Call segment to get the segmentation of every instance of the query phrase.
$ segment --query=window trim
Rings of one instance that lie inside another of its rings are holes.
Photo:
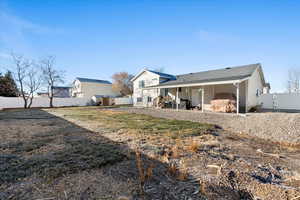
[[[145,80],[140,80],[138,83],[139,88],[144,88],[145,86]]]

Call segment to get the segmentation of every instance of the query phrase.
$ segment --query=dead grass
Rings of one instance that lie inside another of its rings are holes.
[[[205,134],[209,132],[213,129],[212,125],[188,121],[178,120],[173,120],[161,118],[152,117],[147,115],[130,113],[115,111],[99,109],[89,110],[81,108],[63,108],[65,109],[60,109],[60,113],[65,113],[65,116],[70,117],[75,119],[86,120],[91,120],[96,121],[100,123],[107,128],[114,130],[125,129],[134,133],[147,134],[163,136],[169,137],[173,139],[184,137],[193,136],[197,136]]]
[[[115,144],[104,139],[93,140],[89,139],[88,131],[79,127],[67,126],[63,128],[56,128],[49,132],[42,129],[38,129],[39,133],[31,133],[23,139],[20,134],[18,140],[9,140],[0,143],[0,149],[2,153],[0,155],[0,184],[18,181],[31,176],[35,175],[48,181],[52,180],[63,175],[75,173],[85,170],[99,168],[108,164],[113,164],[117,162],[122,161],[125,157],[119,149],[118,145]],[[50,116],[46,122],[52,126],[52,124]],[[9,116],[11,112],[15,114],[14,112],[10,111],[6,114]],[[43,126],[47,125],[45,122]]]
[[[109,164],[113,164],[124,159],[124,156],[113,145],[99,142],[95,142],[82,138],[65,138],[66,145],[65,148],[59,151],[46,154],[41,154],[33,155],[28,158],[24,158],[20,155],[23,148],[18,148],[18,151],[12,151],[18,154],[1,154],[0,159],[0,183],[11,182],[36,174],[40,177],[49,180],[51,180],[64,174],[76,173],[83,170],[97,168]],[[27,148],[27,145],[25,149],[27,151],[33,149],[33,147]]]
[[[5,129],[6,123],[0,120],[4,134],[0,135],[0,199],[4,194],[4,199],[8,199],[12,195],[14,199],[21,199],[25,194],[27,199],[122,199],[174,199],[206,199],[234,199],[239,199],[252,194],[259,198],[268,200],[279,199],[292,199],[299,196],[299,190],[293,188],[299,187],[299,182],[294,180],[295,174],[290,173],[297,170],[286,158],[297,158],[297,150],[293,147],[286,147],[253,137],[245,136],[214,129],[210,125],[174,120],[169,120],[111,110],[93,108],[74,108],[52,109],[46,110],[68,120],[60,119],[52,115],[32,112],[22,116],[18,116],[21,112],[8,116],[19,119],[15,122],[11,119],[9,127]],[[268,155],[279,152],[284,156],[278,158]],[[242,172],[243,176],[238,173],[229,175],[229,171]],[[224,177],[224,181],[220,184],[220,177]],[[286,187],[291,188],[285,195]],[[261,149],[263,153],[259,153],[256,149]],[[268,180],[267,184],[261,181]]]

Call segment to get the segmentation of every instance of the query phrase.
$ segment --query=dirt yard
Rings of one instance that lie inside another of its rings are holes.
[[[130,113],[118,109],[104,109],[96,107],[70,108],[19,110],[0,111],[0,199],[41,199],[45,200],[60,199],[137,199],[195,200],[200,199],[261,199],[296,200],[300,199],[300,149],[296,146],[287,146],[243,134],[235,134],[212,124],[152,117],[148,115]]]
[[[278,112],[254,113],[249,113],[245,116],[238,116],[234,114],[212,113],[201,113],[201,111],[188,111],[184,110],[179,112],[175,110],[167,109],[163,109],[125,108],[121,108],[122,110],[133,113],[145,114],[150,115],[156,117],[160,117],[172,119],[187,120],[203,123],[207,123],[216,124],[227,130],[237,133],[245,133],[265,139],[286,143],[300,144],[300,113],[282,113]]]

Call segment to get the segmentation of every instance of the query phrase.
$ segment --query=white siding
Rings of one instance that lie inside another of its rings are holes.
[[[254,106],[259,105],[259,96],[257,96],[257,90],[261,91],[262,93],[263,89],[263,85],[260,74],[258,69],[256,69],[254,73],[252,75],[248,81],[248,86],[247,103],[247,110]]]
[[[72,92],[72,96],[75,97],[82,97],[83,95],[81,88],[81,84],[79,80],[75,80],[73,84]]]
[[[105,84],[95,83],[85,82],[81,82],[81,90],[83,93],[84,97],[91,97],[95,95],[101,95],[110,96],[114,97],[119,95],[120,94],[112,90],[112,84]]]
[[[139,81],[144,81],[145,83],[145,87],[157,85],[159,84],[160,79],[159,75],[155,74],[151,72],[145,71],[138,77],[133,81],[133,102],[135,106],[151,106],[152,104],[152,102],[147,102],[147,97],[151,97],[153,102],[153,99],[160,95],[160,90],[158,89],[144,89],[143,92],[141,88],[139,88]],[[137,98],[139,98],[142,97],[143,99],[143,101],[141,102],[137,102]]]
[[[74,82],[74,86],[72,92],[73,96],[80,97],[85,97],[90,98],[95,95],[101,95],[115,97],[120,95],[120,93],[113,90],[112,88],[112,84],[105,84],[89,82],[81,82],[77,80]],[[75,95],[76,94],[78,95]]]

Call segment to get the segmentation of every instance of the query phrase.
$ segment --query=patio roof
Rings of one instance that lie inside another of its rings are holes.
[[[160,84],[155,86],[151,86],[144,89],[150,88],[148,89],[157,88],[173,88],[180,87],[199,86],[206,85],[223,84],[238,83],[248,79],[253,73],[256,69],[261,67],[261,65],[259,64],[250,64],[252,65],[247,65],[235,67],[228,67],[223,69],[213,70],[201,72],[185,74],[176,76],[176,80],[171,80]]]

